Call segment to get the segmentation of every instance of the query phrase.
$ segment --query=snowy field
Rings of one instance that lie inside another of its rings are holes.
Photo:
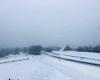
[[[18,57],[17,55],[16,59],[18,60],[23,59],[28,57],[30,59],[26,60],[20,61],[10,63],[0,64],[0,80],[9,80],[7,79],[11,78],[11,80],[100,80],[100,67],[98,67],[87,65],[77,63],[68,61],[60,60],[46,55],[34,56],[26,56],[26,57],[22,55],[23,56]],[[10,59],[11,61],[11,58],[8,58],[8,60]],[[13,61],[13,58],[12,59]]]
[[[86,57],[87,58],[91,58],[100,60],[100,53],[87,52],[83,52],[71,51],[61,51],[63,52],[59,51],[54,51],[54,53],[64,54],[67,55],[75,56],[84,57],[82,58]]]
[[[70,51],[54,51],[51,53],[43,52],[51,56],[61,57],[61,58],[73,60],[84,62],[95,64],[100,65],[100,53],[84,52]]]

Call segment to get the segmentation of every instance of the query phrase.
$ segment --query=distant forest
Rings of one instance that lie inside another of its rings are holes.
[[[0,49],[0,58],[3,57],[8,56],[10,54],[17,55],[15,54],[20,54],[20,52],[22,52],[26,54],[39,55],[41,55],[41,51],[51,52],[54,51],[58,51],[62,48],[55,46],[57,47],[44,47],[40,45],[34,45],[32,46],[20,48],[4,49]],[[76,48],[73,48],[69,46],[71,45],[67,45],[64,49],[64,51],[74,51],[87,52],[91,52],[100,53],[100,45],[94,46],[95,47],[91,46],[80,46]]]

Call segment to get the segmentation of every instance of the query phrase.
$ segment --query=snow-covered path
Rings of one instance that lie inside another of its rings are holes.
[[[20,62],[8,63],[4,64],[0,64],[0,80],[8,80],[10,78],[13,80],[100,80],[100,75],[99,77],[100,72],[100,68],[98,67],[90,66],[82,64],[76,63],[73,62],[60,60],[60,62],[58,59],[50,57],[46,55],[43,55],[39,56],[34,56],[29,60]]]

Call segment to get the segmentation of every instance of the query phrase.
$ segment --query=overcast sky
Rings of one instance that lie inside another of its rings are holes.
[[[0,47],[19,47],[28,46],[34,44],[41,44],[44,46],[56,46],[54,45],[60,46],[64,46],[68,44],[69,44],[74,47],[82,45],[95,45],[100,44],[100,0],[0,0]]]

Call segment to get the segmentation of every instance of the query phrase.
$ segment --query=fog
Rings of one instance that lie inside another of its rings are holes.
[[[73,47],[79,46],[81,45],[85,46],[86,45],[96,45],[100,44],[100,0],[0,0],[0,46],[1,48],[10,47],[20,47],[32,45],[37,45],[39,44],[45,46],[61,46],[61,47],[66,45],[69,44]]]

